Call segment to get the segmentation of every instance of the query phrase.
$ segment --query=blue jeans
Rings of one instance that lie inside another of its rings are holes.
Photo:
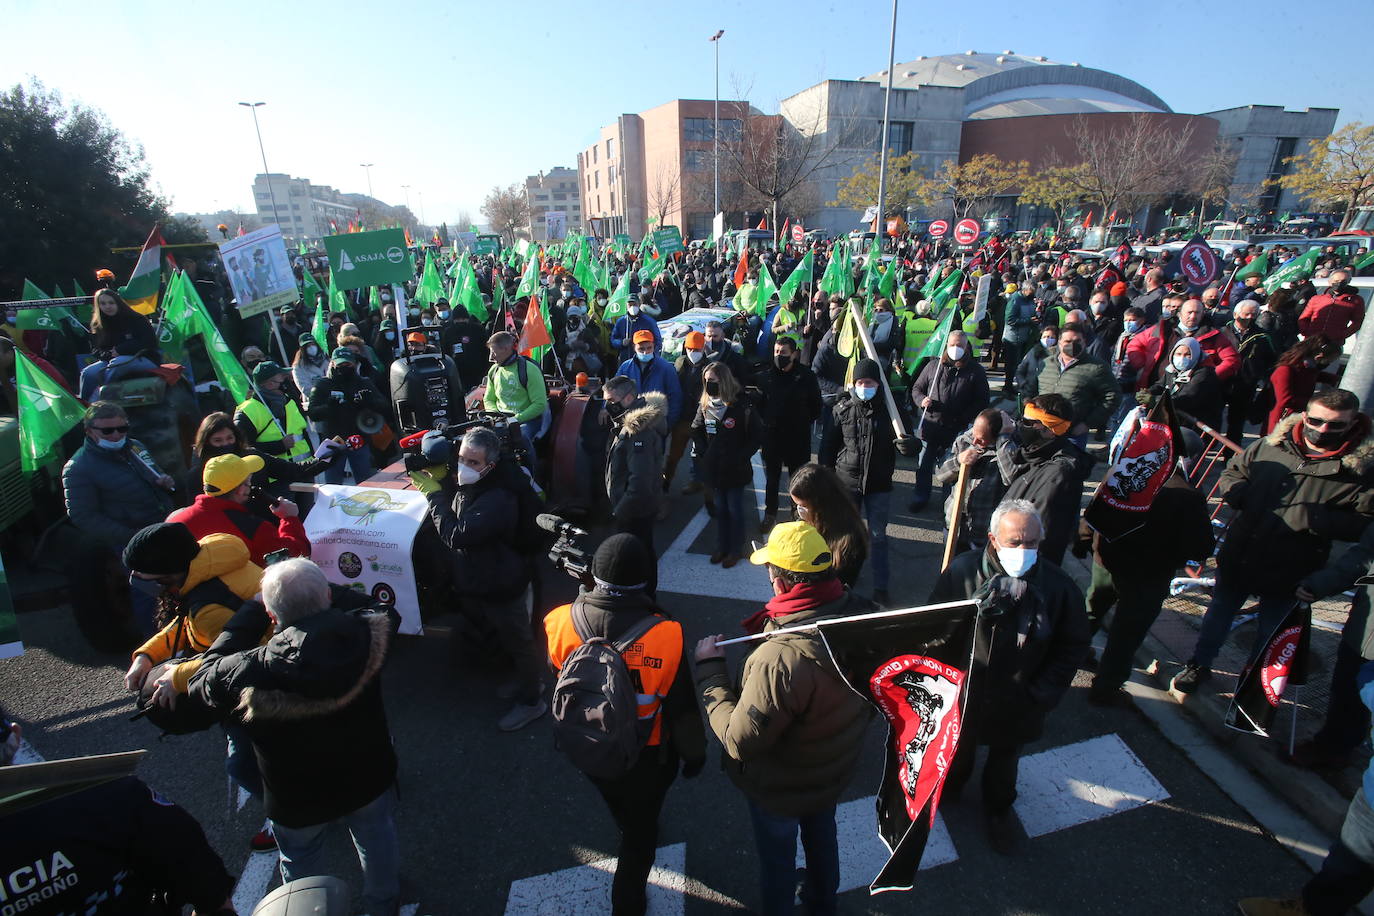
[[[715,494],[717,533],[717,554],[741,556],[743,549],[744,527],[743,504],[744,487],[734,487],[726,489],[716,489]]]
[[[1192,660],[1200,666],[1210,668],[1230,632],[1232,621],[1250,594],[1242,584],[1233,580],[1224,569],[1219,569],[1211,601],[1204,615]],[[1258,632],[1253,654],[1293,606],[1295,600],[1290,590],[1288,594],[1258,596]]]
[[[833,916],[837,911],[837,894],[840,870],[834,806],[802,817],[784,817],[767,812],[750,799],[749,806],[759,859],[761,904],[760,911],[764,916],[790,916],[794,911],[796,879],[796,849],[799,832],[804,853],[806,878],[802,896],[809,912],[818,916]]]
[[[875,590],[887,591],[890,575],[887,530],[890,511],[891,491],[878,493],[862,494],[854,493],[855,501],[861,509],[867,522],[871,543],[870,555]]]
[[[1374,813],[1361,787],[1350,804],[1337,841],[1333,844],[1318,873],[1303,887],[1302,898],[1307,911],[1315,916],[1335,916],[1349,912],[1374,889]]]
[[[325,479],[328,484],[342,484],[344,479],[345,463],[352,472],[355,486],[360,484],[374,474],[369,447],[365,442],[363,447],[355,450],[347,449],[325,469]]]
[[[392,786],[367,805],[339,818],[347,826],[358,854],[364,877],[364,887],[360,910],[373,916],[395,916],[399,906],[399,849],[394,817],[397,790]],[[328,823],[299,828],[287,827],[273,821],[273,830],[278,843],[283,882],[324,874],[321,864],[321,855]]]
[[[931,496],[933,476],[934,471],[953,441],[953,437],[940,433],[931,433],[923,442],[923,449],[919,462],[914,490],[914,504],[921,506],[927,504]]]
[[[261,799],[263,794],[261,777],[252,743],[244,725],[230,718],[221,723],[227,739],[227,749],[226,770],[231,779],[256,799]]]

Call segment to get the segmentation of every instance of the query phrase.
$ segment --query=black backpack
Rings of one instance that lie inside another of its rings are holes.
[[[193,657],[180,655],[181,630],[179,625],[177,647],[172,658],[156,665],[149,671],[135,700],[137,712],[133,718],[146,718],[165,734],[178,735],[189,734],[207,729],[221,721],[223,717],[218,711],[208,708],[188,694],[178,695],[174,707],[168,709],[151,700],[156,681],[171,667],[184,662]],[[244,602],[220,578],[211,578],[188,591],[182,596],[179,618],[191,617],[207,604],[219,604],[235,610]]]
[[[612,780],[622,777],[633,767],[652,730],[653,718],[641,723],[638,717],[637,691],[622,654],[664,618],[655,613],[649,614],[615,641],[593,635],[580,599],[573,602],[570,610],[573,627],[583,643],[568,656],[561,667],[552,695],[555,743],[581,771],[597,779]]]

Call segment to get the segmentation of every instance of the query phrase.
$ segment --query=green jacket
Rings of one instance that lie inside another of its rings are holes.
[[[1064,368],[1059,360],[1057,347],[1045,360],[1038,378],[1035,394],[1042,395],[1056,393],[1066,397],[1074,407],[1075,420],[1084,422],[1094,428],[1103,428],[1113,415],[1121,399],[1120,388],[1108,367],[1103,363],[1085,355]]]
[[[772,637],[758,644],[744,661],[738,684],[731,684],[725,659],[708,659],[696,665],[698,687],[710,727],[724,747],[723,765],[737,786],[765,810],[783,817],[808,815],[832,806],[855,774],[871,706],[846,686],[818,636],[803,632]],[[871,605],[847,591],[838,600],[766,622],[765,632],[824,616],[842,616],[871,610]]]
[[[485,409],[512,413],[516,422],[522,423],[541,417],[547,408],[547,391],[543,374],[539,367],[525,357],[517,355],[506,363],[492,366],[488,371],[486,389],[483,400]],[[522,387],[520,380],[522,360],[525,364],[525,382]]]
[[[1303,580],[1302,585],[1319,598],[1340,593],[1356,585],[1354,598],[1348,619],[1343,629],[1342,641],[1366,660],[1374,659],[1374,631],[1370,618],[1371,601],[1374,597],[1374,525],[1369,525],[1365,530],[1359,542],[1344,552],[1336,562],[1310,575]]]

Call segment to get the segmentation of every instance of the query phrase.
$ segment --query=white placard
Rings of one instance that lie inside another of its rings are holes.
[[[428,501],[421,493],[403,490],[335,485],[318,485],[315,503],[304,523],[312,547],[311,558],[321,568],[330,582],[358,590],[383,603],[392,604],[402,618],[400,633],[419,635],[422,629],[412,556],[413,541],[426,516]]]
[[[270,225],[241,236],[219,243],[220,256],[239,307],[240,317],[248,317],[298,301],[299,293],[279,226]]]
[[[980,322],[986,317],[993,280],[993,273],[986,273],[978,279],[975,298],[974,320]]]

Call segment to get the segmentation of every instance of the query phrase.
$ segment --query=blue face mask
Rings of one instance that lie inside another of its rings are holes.
[[[112,439],[104,437],[99,438],[96,442],[98,446],[108,450],[114,451],[122,449],[126,446],[128,440],[127,436],[116,439]]]
[[[635,355],[637,360],[646,363],[652,361],[654,357],[654,353],[652,351],[648,352],[642,352],[636,351]]]
[[[1140,329],[1140,322],[1132,320],[1124,323],[1124,330],[1128,333],[1132,334],[1137,333]]]
[[[876,397],[878,390],[877,386],[867,387],[869,386],[854,386],[853,391],[857,397],[864,401],[871,401]]]

